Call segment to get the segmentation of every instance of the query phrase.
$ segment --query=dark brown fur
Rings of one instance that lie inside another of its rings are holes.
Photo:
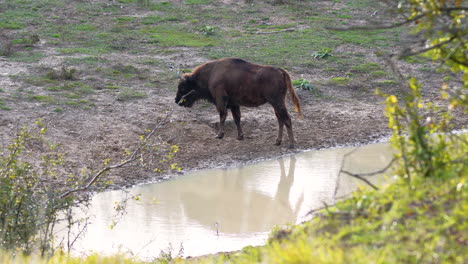
[[[231,110],[238,132],[238,139],[243,140],[243,133],[240,124],[241,115],[239,106],[256,107],[269,102],[273,106],[279,125],[279,131],[275,144],[280,145],[282,140],[283,126],[286,126],[291,147],[293,147],[294,141],[291,120],[286,108],[285,101],[286,93],[289,91],[291,98],[300,117],[302,117],[301,109],[298,97],[293,88],[289,74],[284,70],[276,67],[253,64],[240,59],[232,58],[227,58],[209,62],[201,65],[195,68],[192,73],[184,74],[179,83],[175,102],[181,106],[190,107],[199,99],[204,99],[213,103],[216,107],[220,115],[220,123],[218,135],[216,137],[221,139],[224,135],[224,123],[229,109]]]

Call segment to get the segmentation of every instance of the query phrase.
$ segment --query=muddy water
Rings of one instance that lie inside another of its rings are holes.
[[[356,173],[372,172],[382,168],[391,160],[391,154],[388,144],[375,144],[357,148],[340,148],[308,152],[253,164],[233,169],[219,169],[194,172],[169,181],[139,186],[129,189],[127,194],[121,191],[113,191],[96,194],[89,212],[91,223],[86,234],[75,246],[77,253],[93,251],[102,253],[131,252],[141,258],[148,259],[159,256],[161,250],[171,250],[174,255],[194,256],[223,251],[236,250],[248,245],[259,245],[265,242],[269,232],[273,227],[290,223],[297,223],[307,218],[307,213],[313,209],[322,207],[324,203],[333,204],[338,197],[344,197],[363,183],[342,173],[338,178],[338,173],[343,163],[344,169]],[[138,194],[140,201],[129,200],[126,207],[127,214],[121,217],[116,217],[113,208],[116,202],[128,196]],[[373,182],[379,182],[384,177],[374,176],[369,179]],[[117,220],[117,225],[111,230],[110,225]],[[343,155],[355,151],[344,159]]]

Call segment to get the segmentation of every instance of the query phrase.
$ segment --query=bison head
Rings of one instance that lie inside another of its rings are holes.
[[[197,90],[197,85],[195,81],[188,75],[184,75],[180,80],[178,86],[177,95],[176,93],[175,103],[176,103],[181,106],[188,107],[192,107],[195,102],[199,99],[199,96]]]

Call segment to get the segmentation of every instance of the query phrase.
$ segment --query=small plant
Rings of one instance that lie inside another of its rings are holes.
[[[208,26],[206,25],[200,28],[200,33],[201,31],[202,35],[206,36],[210,35],[214,35],[215,31],[215,28],[212,26]]]
[[[76,69],[72,68],[67,69],[64,65],[60,70],[53,70],[53,69],[48,72],[47,71],[46,77],[51,80],[74,80],[76,79],[75,75],[76,71]]]
[[[312,91],[310,90],[314,89],[310,82],[302,78],[300,78],[300,79],[292,81],[292,85],[293,84],[295,88],[303,90]]]
[[[316,88],[312,86],[312,84],[308,81],[302,78],[300,78],[300,79],[292,81],[293,86],[297,89],[308,91],[312,93],[313,95],[318,97],[322,96],[321,91],[320,91]]]
[[[331,54],[332,49],[328,48],[322,48],[321,50],[312,54],[312,57],[318,59],[325,59],[329,57],[333,56],[333,54]]]

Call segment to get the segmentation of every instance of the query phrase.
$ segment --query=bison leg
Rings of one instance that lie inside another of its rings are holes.
[[[239,140],[243,140],[244,137],[240,122],[241,118],[240,106],[231,106],[231,110],[233,117],[235,123],[238,131],[238,135],[237,139]]]
[[[224,137],[224,124],[228,114],[227,110],[223,110],[222,112],[221,110],[219,114],[220,116],[219,130],[217,135],[216,138],[221,139]]]
[[[282,118],[278,111],[275,108],[275,113],[278,121],[279,127],[278,136],[276,140],[275,145],[279,146],[280,145],[281,145],[283,135],[283,131],[284,123]]]
[[[278,120],[279,126],[278,138],[277,139],[275,145],[280,145],[282,140],[283,130],[283,126],[285,125],[287,129],[289,141],[289,146],[290,148],[294,148],[294,144],[295,142],[292,129],[292,124],[291,119],[287,111],[286,107],[283,105],[281,106],[274,106],[276,115]]]
[[[227,96],[223,96],[217,100],[216,105],[220,117],[219,130],[217,135],[216,138],[221,139],[224,137],[224,124],[227,117],[228,112],[227,109]]]

